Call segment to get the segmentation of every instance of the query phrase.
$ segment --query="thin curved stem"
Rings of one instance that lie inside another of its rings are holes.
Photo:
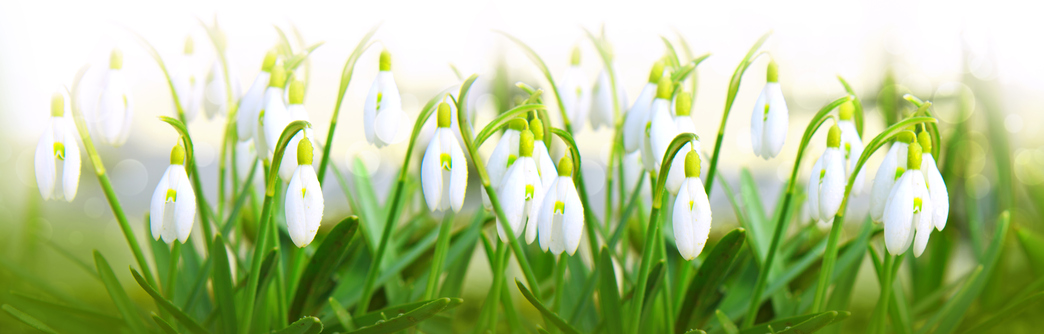
[[[325,177],[327,168],[329,163],[329,158],[334,134],[344,96],[347,88],[350,83],[354,69],[355,64],[363,52],[369,48],[372,44],[367,44],[374,34],[379,26],[379,24],[373,27],[360,41],[349,57],[342,72],[340,85],[337,98],[333,112],[331,116],[330,124],[327,132],[327,136],[320,162],[317,174],[318,181],[322,184]]]

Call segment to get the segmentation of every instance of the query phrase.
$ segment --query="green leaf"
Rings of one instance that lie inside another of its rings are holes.
[[[217,234],[210,250],[210,257],[213,263],[213,291],[225,333],[237,333],[237,326],[236,309],[234,299],[234,291],[232,284],[231,272],[228,261],[227,251],[221,234]]]
[[[741,177],[740,194],[743,201],[742,207],[747,214],[748,222],[747,228],[750,230],[752,246],[758,256],[758,263],[763,263],[766,258],[773,231],[760,197],[760,191],[749,169],[744,168],[741,172]]]
[[[565,108],[561,98],[559,95],[559,91],[551,73],[545,63],[537,53],[522,41],[507,33],[502,31],[496,31],[516,43],[526,54],[535,65],[539,68],[551,85],[551,89],[556,99],[560,111],[563,117],[564,126],[569,133],[573,131],[569,122],[568,117],[564,117],[566,114]],[[476,144],[477,148],[481,144]]]
[[[292,71],[296,69],[301,63],[305,61],[310,54],[317,48],[323,44],[323,42],[318,42],[308,47],[301,53],[295,55],[285,61],[285,66],[288,71]]]
[[[138,315],[134,304],[129,298],[113,272],[110,266],[101,253],[95,250],[94,254],[97,270],[101,277],[109,294],[121,315],[133,332],[143,333],[145,329],[144,323]]]
[[[135,269],[131,268],[130,270],[134,278],[138,283],[156,302],[160,307],[169,312],[191,332],[200,334],[210,333],[188,315],[174,305],[168,300],[164,298],[153,288],[145,280]]]
[[[1044,299],[1044,292],[1038,292],[1021,299],[994,313],[991,317],[968,329],[962,332],[962,334],[979,333],[986,333],[994,327],[1010,320],[1022,313],[1026,311],[1031,310],[1033,306]]]
[[[679,311],[675,325],[676,332],[692,327],[694,318],[698,316],[697,311],[701,309],[708,309],[713,298],[717,298],[717,292],[744,243],[746,232],[743,228],[737,228],[722,237],[712,250],[708,254],[686,290],[684,301]],[[682,265],[689,265],[687,262]]]
[[[124,322],[122,318],[104,313],[94,309],[72,306],[46,300],[39,298],[17,291],[10,291],[11,302],[17,304],[21,307],[28,309],[32,309],[37,308],[51,316],[59,317],[67,322],[70,317],[81,317],[92,320],[112,326],[122,326]]]
[[[169,334],[177,334],[177,331],[168,323],[160,317],[154,313],[151,316],[151,317],[157,325],[164,333]]]
[[[839,321],[848,316],[840,316],[838,311],[830,311],[821,313],[810,319],[800,323],[792,327],[787,328],[779,332],[780,334],[787,333],[813,333],[826,326],[832,324],[835,320]],[[836,319],[840,317],[842,319]]]
[[[54,333],[58,333],[53,329],[47,325],[30,315],[23,312],[8,304],[3,304],[1,308],[12,316],[26,324],[42,332],[56,334]]]
[[[719,310],[716,310],[715,314],[724,331],[728,334],[740,334],[739,330],[735,324],[729,318],[726,314]]]
[[[493,120],[488,123],[475,137],[474,143],[476,148],[480,147],[488,138],[498,131],[511,120],[517,117],[524,117],[527,112],[534,110],[545,108],[545,106],[541,104],[523,104],[525,105],[520,105],[500,114]],[[550,133],[546,133],[545,136],[550,135]]]
[[[778,333],[782,333],[784,329],[791,328],[795,328],[806,329],[812,327],[816,327],[816,330],[832,323],[845,320],[851,315],[846,311],[829,311],[820,313],[803,315],[775,320],[742,330],[740,334],[760,334],[770,332],[770,328]],[[825,316],[829,317],[830,321],[823,325],[817,327],[811,325],[817,325],[821,323],[822,318],[818,321],[809,323],[811,320]]]
[[[666,55],[665,59],[668,61],[666,65],[673,68],[677,68],[680,67],[680,61],[677,53],[672,43],[665,37],[661,35],[661,39],[665,45],[666,49]]]
[[[355,328],[354,323],[352,317],[348,311],[338,302],[333,297],[328,298],[328,302],[331,308],[334,312],[334,314],[339,323],[344,329],[349,330],[354,330]]]
[[[326,300],[333,288],[334,274],[348,255],[349,245],[358,230],[359,220],[357,216],[349,216],[336,225],[327,235],[305,267],[289,310],[288,319],[295,319],[306,314],[312,314],[316,307],[321,305],[319,301]]]
[[[1029,229],[1016,227],[1016,234],[1020,243],[1028,258],[1032,268],[1033,268],[1039,273],[1044,273],[1044,237],[1043,237]]]
[[[328,167],[334,132],[345,93],[351,81],[356,63],[363,52],[373,44],[369,42],[379,26],[379,24],[373,27],[366,33],[353,50],[346,61],[345,65],[340,77],[340,83],[334,109],[332,114],[326,141],[323,147],[323,151],[317,175],[320,184],[322,184]]]
[[[402,304],[383,308],[354,318],[354,323],[357,327],[362,324],[373,324],[381,320],[385,319],[387,314],[400,314],[405,313],[410,310],[413,310],[425,305],[440,300],[436,299],[434,300],[429,300]],[[446,309],[450,309],[459,305],[464,301],[459,298],[449,298],[450,300]]]
[[[381,223],[385,221],[385,216],[383,210],[377,201],[377,197],[367,170],[365,165],[359,157],[353,159],[355,173],[353,173],[356,196],[349,196],[356,199],[360,207],[358,212],[360,219],[364,226],[363,234],[367,239],[367,244],[371,253],[375,252],[383,227]]]
[[[390,319],[379,321],[373,325],[361,328],[357,330],[349,332],[351,334],[373,334],[394,333],[406,329],[432,317],[448,307],[451,303],[451,298],[442,298],[427,303],[417,308],[405,313],[400,313],[396,316]]]
[[[323,331],[323,326],[319,319],[315,317],[309,316],[300,319],[294,322],[289,326],[280,330],[273,332],[275,334],[317,334]]]
[[[599,301],[603,317],[606,323],[606,332],[610,334],[623,334],[623,313],[621,309],[621,303],[614,268],[609,251],[606,247],[603,246],[598,266],[600,274],[599,297]]]
[[[516,284],[523,296],[549,321],[564,332],[570,334],[578,334],[579,332],[556,314],[543,305],[538,298],[534,296],[530,290],[520,281],[516,279]]]

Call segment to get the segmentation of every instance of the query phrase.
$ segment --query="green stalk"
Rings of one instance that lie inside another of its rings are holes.
[[[217,27],[215,18],[215,26],[211,27],[201,20],[198,21],[207,33],[218,54],[218,59],[222,65],[222,75],[224,79],[226,94],[226,104],[228,109],[226,115],[225,135],[223,137],[219,163],[217,218],[223,218],[225,199],[225,187],[226,163],[229,147],[235,142],[232,139],[235,133],[235,123],[238,106],[234,101],[233,94],[228,67],[229,66],[226,53],[226,46],[220,32]],[[233,191],[237,189],[236,182],[235,171],[233,167],[232,173]],[[233,160],[235,157],[233,151]]]
[[[872,321],[870,329],[867,333],[884,333],[888,316],[888,311],[891,295],[894,293],[892,288],[895,277],[897,267],[901,265],[902,255],[894,257],[886,252],[883,254],[884,258],[881,287],[879,299],[872,316]]]
[[[71,91],[69,92],[71,112],[78,132],[84,145],[85,150],[93,166],[100,185],[129,246],[147,282],[154,287],[158,286],[155,279],[138,242],[112,186],[101,158],[96,149],[88,131],[86,121],[76,99],[78,95],[78,86],[88,67],[85,66],[79,70],[74,79]]]
[[[423,296],[420,300],[429,300],[433,298],[436,286],[441,275],[443,266],[451,238],[454,213],[450,209],[444,213],[442,225],[440,227],[431,269],[428,279],[427,285]]]
[[[565,274],[567,270],[567,253],[563,253],[558,256],[555,272],[555,290],[553,312],[559,313],[563,306],[562,298],[563,298]]]
[[[165,294],[169,300],[173,300],[174,297],[175,283],[177,275],[177,266],[179,261],[182,243],[176,240],[173,244],[170,254],[170,259],[167,283]]]
[[[809,142],[815,133],[827,120],[830,112],[842,104],[851,100],[852,96],[844,96],[824,106],[812,119],[806,128],[801,141],[784,196],[780,213],[776,222],[772,240],[769,247],[765,263],[761,266],[745,319],[743,324],[744,328],[753,326],[761,301],[762,293],[765,288],[782,236],[787,231],[790,203],[796,190],[797,177],[801,161]]]
[[[352,77],[354,70],[355,63],[364,51],[369,48],[372,44],[367,44],[376,31],[379,25],[372,28],[360,41],[349,57],[342,72],[340,86],[337,99],[335,103],[335,107],[332,114],[326,140],[321,158],[317,174],[318,181],[322,184],[324,179],[329,162],[329,158],[334,134],[342,101]]]

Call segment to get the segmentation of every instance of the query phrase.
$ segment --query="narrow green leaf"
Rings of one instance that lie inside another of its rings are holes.
[[[692,326],[693,317],[697,317],[697,309],[709,309],[711,300],[717,297],[717,291],[737,256],[744,243],[746,232],[743,228],[737,228],[722,237],[712,250],[708,254],[686,290],[684,301],[679,311],[675,325],[676,331],[681,331]],[[682,265],[690,265],[686,263]]]
[[[289,310],[288,319],[295,319],[307,314],[312,314],[316,307],[321,306],[320,301],[326,300],[333,288],[333,275],[347,256],[349,249],[349,245],[358,230],[359,220],[357,216],[349,216],[336,225],[327,235],[308,263],[300,279]]]
[[[768,218],[760,197],[760,190],[749,169],[745,168],[741,171],[741,178],[740,193],[744,210],[747,214],[748,222],[748,229],[750,230],[752,245],[758,255],[759,263],[763,263],[766,259],[769,246],[771,242],[773,227]]]
[[[400,331],[416,325],[421,322],[434,316],[449,306],[451,302],[451,298],[442,298],[427,303],[417,308],[405,313],[400,313],[395,317],[385,320],[378,321],[373,325],[361,328],[357,330],[349,332],[351,334],[377,334],[392,333]]]
[[[617,280],[609,250],[603,246],[598,267],[600,268],[599,302],[601,307],[601,313],[606,323],[606,332],[610,334],[623,334],[623,318]]]
[[[285,66],[288,71],[292,71],[296,69],[300,64],[304,62],[307,58],[315,49],[324,44],[323,42],[318,42],[308,47],[302,52],[293,56],[285,61]]]
[[[1010,221],[1010,215],[1007,210],[1001,214],[990,246],[982,259],[983,275],[980,275],[973,280],[969,280],[965,290],[957,297],[949,300],[940,311],[942,317],[934,333],[945,334],[951,333],[956,330],[971,304],[980,294],[986,286],[987,281],[993,272],[1000,257]]]
[[[373,324],[385,318],[385,315],[390,314],[402,314],[438,300],[439,299],[429,300],[402,304],[383,308],[354,318],[354,323],[357,327],[363,324]],[[458,305],[462,303],[462,299],[458,298],[449,298],[450,300],[447,306],[447,309]]]
[[[363,230],[363,234],[367,239],[367,243],[370,252],[375,253],[383,227],[381,223],[385,221],[385,215],[383,210],[377,201],[377,197],[367,170],[365,165],[360,158],[357,157],[353,160],[355,173],[353,173],[356,196],[350,196],[357,200],[360,207],[358,213],[361,221],[364,226]]]
[[[273,334],[317,334],[323,331],[323,326],[319,319],[315,317],[309,316],[300,319],[294,322],[289,326],[280,330],[273,332]]]
[[[824,325],[817,328],[821,328],[834,322],[845,320],[852,314],[846,311],[829,311],[820,313],[803,315],[788,318],[778,319],[749,328],[741,330],[740,334],[756,334],[769,333],[771,328],[779,333],[788,328],[794,328],[800,326],[808,326],[820,323],[818,322],[805,324],[816,318],[824,316],[830,317],[831,321]],[[809,327],[800,327],[803,329]]]
[[[491,121],[482,129],[478,133],[475,137],[475,146],[479,147],[490,137],[498,131],[511,120],[517,117],[523,117],[528,112],[534,110],[545,108],[545,106],[541,104],[523,104],[515,107],[498,115],[495,119]],[[551,133],[547,133],[544,135],[548,135]]]
[[[174,305],[168,300],[162,297],[155,289],[151,287],[139,273],[135,269],[131,268],[130,270],[134,278],[138,283],[156,302],[160,307],[169,312],[191,332],[199,334],[210,333],[188,315]]]
[[[740,334],[739,330],[737,327],[726,314],[719,310],[715,310],[715,314],[724,331],[728,334]]]
[[[813,333],[832,323],[839,317],[839,313],[836,311],[830,311],[821,313],[810,319],[800,323],[792,327],[787,328],[781,331],[777,332],[781,334],[786,333]]]
[[[23,312],[8,304],[3,304],[1,308],[12,316],[26,324],[42,332],[56,334],[57,332],[53,329],[47,325],[30,315]]]
[[[1038,292],[1021,299],[994,313],[991,317],[968,329],[962,332],[962,334],[979,333],[985,333],[990,331],[993,327],[1010,320],[1022,313],[1026,311],[1031,310],[1033,306],[1044,299],[1044,292]]]
[[[354,323],[352,317],[348,311],[338,302],[333,297],[328,298],[328,302],[331,308],[334,312],[334,314],[339,323],[344,329],[349,330],[354,330],[355,328]]]
[[[693,330],[686,331],[685,334],[708,334],[704,331],[699,329],[691,329]]]
[[[1037,273],[1044,273],[1044,237],[1036,233],[1029,229],[1016,227],[1016,234],[1021,245],[1031,263],[1031,267],[1035,269]]]
[[[560,96],[558,88],[546,64],[536,52],[522,41],[519,39],[503,31],[496,31],[516,43],[526,54],[530,59],[541,71],[549,82],[562,116],[566,116],[566,111],[564,105]],[[573,132],[567,116],[563,117],[564,126],[568,132]],[[478,143],[476,147],[480,146]]]
[[[549,321],[565,333],[572,334],[578,334],[579,332],[564,320],[541,303],[539,299],[533,295],[531,291],[520,281],[516,278],[516,284],[523,296]]]
[[[70,252],[53,241],[48,239],[44,242],[51,247],[57,252],[64,257],[68,259],[88,273],[93,277],[100,280],[100,277],[94,268],[81,259],[77,257]]]
[[[669,61],[666,65],[670,67],[676,68],[680,67],[680,61],[677,53],[675,48],[671,42],[665,37],[661,35],[661,39],[665,45],[666,49],[666,54],[665,59]]]
[[[225,333],[237,333],[237,328],[236,307],[234,301],[234,290],[232,284],[231,271],[229,266],[227,253],[222,236],[220,233],[215,236],[215,241],[210,249],[210,257],[213,263],[213,290],[217,306],[221,317],[222,327]]]
[[[39,298],[17,291],[10,291],[11,302],[28,309],[37,308],[45,312],[49,315],[62,317],[67,320],[69,317],[78,316],[88,319],[116,326],[121,326],[124,322],[122,318],[104,313],[94,309],[85,308],[57,303]]]
[[[121,315],[133,332],[143,333],[145,329],[144,323],[138,315],[134,304],[129,298],[113,272],[110,266],[101,253],[95,250],[94,255],[97,270],[102,279],[109,294]]]
[[[151,317],[153,320],[162,331],[167,334],[177,334],[178,332],[168,323],[160,317],[152,312]]]

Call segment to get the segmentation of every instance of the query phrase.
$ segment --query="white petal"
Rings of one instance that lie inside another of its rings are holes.
[[[258,163],[256,150],[252,139],[247,139],[246,141],[237,141],[235,148],[236,152],[235,161],[235,166],[238,177],[240,181],[245,181],[252,167]],[[256,176],[262,174],[255,171]],[[254,180],[258,180],[262,178],[257,178]]]
[[[890,148],[875,175],[871,191],[870,211],[872,220],[876,222],[883,222],[885,206],[894,183],[898,164],[898,153],[900,146],[905,144],[896,143]]]
[[[314,238],[320,224],[324,207],[322,192],[317,180],[314,169],[311,165],[301,165],[296,170],[287,188],[285,212],[288,232],[293,242],[299,247],[307,246]]]
[[[468,182],[468,166],[467,161],[460,146],[456,141],[452,133],[444,130],[442,136],[450,137],[450,140],[444,140],[444,142],[449,142],[451,158],[452,159],[449,194],[450,205],[454,212],[459,212],[462,208],[466,194]]]
[[[516,163],[511,166],[502,180],[499,188],[497,194],[504,216],[508,220],[507,225],[511,227],[517,238],[520,229],[525,205],[525,180],[523,176],[523,167]],[[498,216],[498,234],[502,241],[508,241],[507,237]]]
[[[292,176],[298,165],[297,156],[297,149],[300,141],[304,138],[304,133],[299,132],[294,135],[288,143],[284,150],[282,160],[281,160],[278,172],[280,177],[284,182],[288,182]],[[319,151],[314,149],[313,148],[313,152]]]
[[[109,69],[106,75],[104,86],[98,101],[96,109],[96,118],[101,141],[111,145],[120,145],[119,140],[122,134],[129,99],[126,93],[126,85],[122,73],[118,70]]]
[[[685,158],[687,154],[691,151],[691,144],[687,143],[679,150],[673,159],[671,166],[668,172],[667,178],[665,185],[668,191],[673,195],[677,195],[682,184],[686,177],[684,170]]]
[[[81,170],[81,157],[76,137],[76,131],[70,119],[63,117],[62,122],[63,125],[62,129],[65,133],[64,137],[65,157],[63,169],[63,184],[62,186],[65,200],[70,202],[75,198],[78,188],[79,179]]]
[[[539,212],[537,217],[538,227],[539,244],[543,251],[547,252],[552,242],[553,230],[552,230],[555,202],[559,200],[557,184],[561,178],[556,178],[552,182],[545,195]]]
[[[177,167],[172,170],[171,177],[177,179],[177,194],[174,205],[174,219],[173,223],[177,234],[177,239],[184,243],[188,241],[188,238],[192,230],[196,211],[196,198],[190,182],[188,179],[183,166],[179,165],[173,165]]]
[[[518,152],[520,132],[512,129],[507,129],[503,134],[487,161],[486,166],[488,176],[493,186],[494,190],[498,189],[504,176],[508,168],[509,156],[513,155],[517,157]],[[487,196],[482,196],[484,207],[492,209]],[[482,187],[484,195],[486,187]]]
[[[841,131],[841,149],[845,154],[846,163],[845,167],[846,173],[846,178],[848,177],[857,162],[863,151],[864,147],[853,122],[849,120],[842,120],[837,123]],[[865,168],[863,168],[858,175],[851,191],[851,195],[858,195],[862,193],[862,189],[864,185],[863,175],[865,174]]]
[[[150,205],[150,220],[152,236],[157,240],[160,238],[165,224],[164,218],[166,213],[165,210],[165,203],[167,191],[170,187],[170,177],[172,169],[181,165],[172,165],[167,168],[162,175],[153,194]]]
[[[656,168],[658,168],[672,140],[679,134],[673,120],[670,116],[670,102],[664,99],[656,99],[653,103],[651,124],[649,136],[651,143],[651,147]]]
[[[674,204],[673,217],[673,225],[676,245],[682,258],[689,260],[696,258],[694,224],[695,216],[692,209],[696,206],[690,207],[690,191],[688,191],[689,186],[689,182],[685,182],[680,186],[680,190]]]
[[[542,140],[536,140],[534,143],[533,159],[534,158],[539,172],[542,184],[550,184],[554,179],[558,177],[558,173],[553,161],[549,154],[547,149]]]
[[[910,172],[908,171],[898,180],[888,196],[888,200],[885,207],[884,218],[885,240],[887,250],[894,255],[898,255],[904,253],[909,247],[914,225],[912,225],[914,196],[913,192]]]
[[[766,119],[765,119],[762,148],[762,157],[766,159],[774,157],[779,154],[786,138],[787,132],[789,126],[788,122],[789,114],[781,89],[778,83],[767,83],[765,89],[768,94],[769,111]]]
[[[625,119],[623,139],[625,151],[629,153],[639,150],[643,139],[645,135],[645,126],[648,121],[648,112],[657,89],[657,84],[653,83],[647,83],[637,98],[634,104],[627,113]]]
[[[590,116],[592,128],[596,130],[603,126],[612,127],[614,124],[613,114],[614,116],[614,104],[613,104],[611,84],[607,71],[603,69],[598,76],[592,90],[592,102]]]
[[[934,159],[930,153],[923,153],[922,158],[921,171],[924,173],[933,208],[933,212],[932,219],[934,227],[940,231],[945,228],[949,212],[949,201],[947,187],[939,171]]]
[[[400,94],[396,85],[392,74],[387,71],[381,71],[378,75],[379,91],[382,96],[379,106],[375,111],[374,126],[374,133],[377,140],[389,144],[394,144],[403,140],[405,136],[402,130],[406,128],[406,116],[402,109]]]
[[[933,226],[932,220],[934,208],[929,196],[929,192],[926,186],[923,173],[919,170],[913,170],[909,173],[912,174],[911,180],[914,196],[922,199],[922,204],[920,212],[914,214],[912,221],[916,230],[916,235],[914,241],[914,253],[915,257],[919,257],[925,249],[929,239]]]
[[[767,117],[765,106],[768,101],[768,86],[764,87],[757,100],[751,117],[751,144],[755,155],[760,157],[763,156],[763,151],[762,147],[764,141],[763,137],[765,124]]]
[[[702,181],[698,178],[691,178],[692,180],[688,190],[691,194],[690,198],[694,200],[695,206],[694,238],[696,251],[694,256],[698,256],[702,251],[708,238],[712,223],[712,216],[710,204],[704,187]]]
[[[583,233],[584,219],[584,208],[571,178],[567,177],[559,177],[558,187],[560,193],[565,193],[561,196],[565,199],[564,203],[565,207],[563,222],[560,227],[564,249],[569,255],[574,255],[580,243]]]
[[[52,118],[45,130],[37,146],[34,158],[35,173],[38,187],[42,196],[45,200],[54,197],[54,190],[56,182],[56,159],[54,150],[55,128],[53,124],[56,121]],[[67,146],[66,151],[70,150]]]
[[[518,161],[524,169],[525,184],[533,186],[533,197],[525,202],[528,209],[524,214],[523,219],[527,228],[525,237],[527,244],[531,244],[536,238],[537,223],[536,219],[538,215],[542,201],[545,189],[541,184],[541,180],[536,167],[533,157],[520,157]]]
[[[325,206],[321,186],[318,181],[316,173],[313,166],[308,165],[301,165],[301,175],[303,183],[307,190],[304,197],[304,201],[306,212],[306,231],[313,239],[320,226]]]
[[[813,166],[809,181],[807,187],[807,198],[808,212],[813,221],[819,221],[823,219],[831,219],[833,216],[824,217],[820,217],[820,205],[819,201],[821,180],[821,173],[823,173],[823,156],[820,156]]]
[[[435,136],[429,143],[421,162],[421,180],[422,192],[426,203],[430,210],[435,211],[439,208],[440,201],[442,197],[443,182],[451,181],[442,179],[441,155],[444,151],[441,147],[441,141]],[[438,135],[438,131],[436,131],[436,136]]]
[[[264,94],[270,78],[270,72],[260,72],[247,92],[241,99],[239,108],[237,112],[237,129],[238,139],[241,141],[253,138],[257,127],[258,117],[264,102]]]
[[[844,156],[842,150],[835,148],[828,148],[824,153],[823,158],[823,164],[824,176],[819,188],[819,201],[820,217],[825,220],[829,219],[836,215],[842,202],[847,181],[845,177]]]

